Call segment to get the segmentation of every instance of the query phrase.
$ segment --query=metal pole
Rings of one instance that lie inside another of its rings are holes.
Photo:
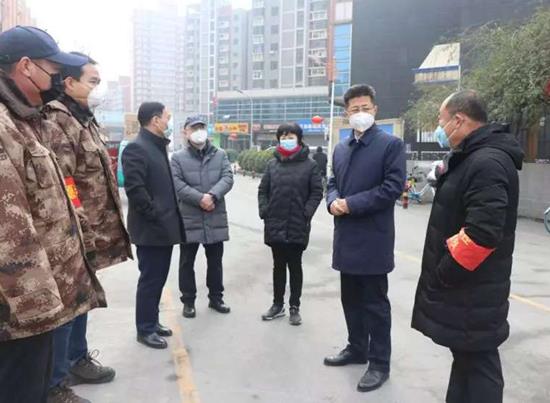
[[[331,99],[330,112],[329,133],[327,159],[328,159],[327,174],[330,177],[332,170],[332,160],[333,126],[334,110],[335,88],[335,80],[332,76],[331,87]]]
[[[254,145],[253,138],[253,100],[251,96],[249,96],[250,102],[250,149],[252,149]]]

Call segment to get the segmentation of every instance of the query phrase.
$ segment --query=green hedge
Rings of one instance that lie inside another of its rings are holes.
[[[273,158],[273,151],[267,151],[245,150],[239,154],[237,160],[241,169],[247,172],[252,172],[260,174],[263,174],[269,161]]]
[[[239,155],[239,152],[236,150],[232,149],[228,149],[226,150],[225,150],[229,160],[232,163],[236,162]]]

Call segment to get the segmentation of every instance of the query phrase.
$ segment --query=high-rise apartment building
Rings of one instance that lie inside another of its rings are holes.
[[[236,88],[243,88],[246,83],[247,66],[246,61],[247,57],[248,23],[248,13],[244,10],[233,10],[229,0],[208,0],[187,7],[185,19],[184,59],[185,71],[184,77],[185,83],[185,113],[199,113],[210,117],[213,109],[216,105],[216,94],[220,91],[226,91]]]
[[[327,81],[326,72],[326,62],[322,62],[327,56],[329,22],[328,18],[329,0],[253,0],[250,21],[251,42],[249,46],[249,78],[248,87],[252,89],[289,88],[325,85]]]
[[[184,64],[184,37],[185,19],[179,16],[177,6],[169,2],[162,2],[158,10],[135,10],[133,19],[133,108],[137,109],[142,102],[149,101],[160,101],[176,114],[184,109],[184,90],[183,86]]]
[[[35,25],[35,23],[31,16],[30,9],[26,5],[25,0],[0,0],[0,18],[1,22],[0,31],[5,31],[18,25]]]

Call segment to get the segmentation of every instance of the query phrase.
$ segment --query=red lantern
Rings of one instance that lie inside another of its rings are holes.
[[[229,136],[229,139],[233,141],[237,140],[238,136],[237,133],[233,133],[235,132],[231,133]]]
[[[317,115],[311,118],[312,123],[316,124],[320,124],[324,121],[323,117]]]

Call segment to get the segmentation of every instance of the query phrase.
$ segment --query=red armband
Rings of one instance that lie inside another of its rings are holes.
[[[78,191],[73,177],[65,177],[64,179],[66,192],[74,207],[77,208],[81,207],[81,200],[80,202]]]
[[[447,245],[451,255],[462,267],[469,271],[475,271],[483,262],[495,249],[486,248],[476,244],[465,232],[463,227],[460,232],[447,240]]]

